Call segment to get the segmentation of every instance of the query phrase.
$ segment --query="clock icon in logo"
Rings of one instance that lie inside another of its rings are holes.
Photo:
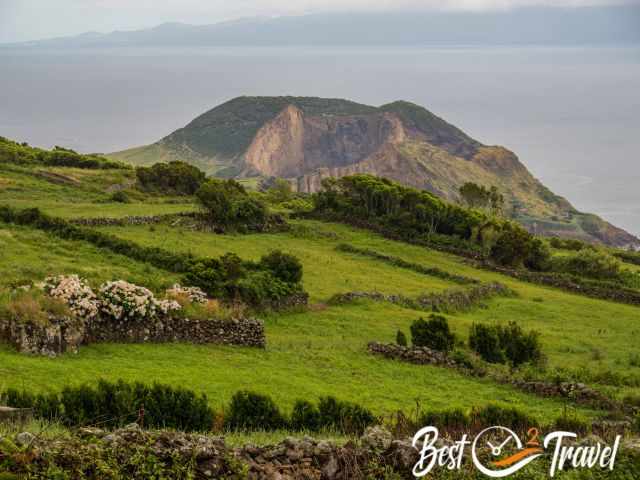
[[[472,460],[477,469],[486,475],[493,478],[501,478],[513,474],[543,454],[542,450],[537,442],[538,430],[530,429],[528,433],[533,438],[527,444],[526,448],[516,433],[506,427],[494,426],[481,431],[476,437],[472,445]],[[480,449],[488,449],[490,459],[482,461],[478,456]],[[510,456],[504,457],[506,448],[518,451]],[[489,468],[486,463],[495,468]]]

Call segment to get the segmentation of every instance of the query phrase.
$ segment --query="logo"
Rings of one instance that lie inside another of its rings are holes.
[[[616,438],[612,447],[598,443],[594,445],[568,445],[568,440],[577,440],[577,435],[571,432],[559,431],[548,433],[542,445],[539,440],[539,431],[533,427],[527,431],[528,441],[524,444],[517,434],[508,428],[500,426],[495,426],[484,429],[471,441],[466,433],[459,441],[444,446],[439,440],[439,432],[436,427],[428,426],[418,431],[413,438],[413,445],[420,453],[420,460],[414,465],[413,473],[416,478],[425,477],[437,467],[452,470],[459,470],[465,457],[470,449],[471,461],[476,469],[488,477],[499,478],[510,476],[541,457],[545,456],[551,458],[549,476],[554,477],[556,473],[570,467],[574,469],[599,467],[605,469],[613,470],[621,438],[620,434]]]

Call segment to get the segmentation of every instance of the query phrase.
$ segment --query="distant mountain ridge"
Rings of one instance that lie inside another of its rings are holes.
[[[476,12],[472,11],[429,11],[362,13],[328,13],[276,18],[252,18],[209,25],[192,25],[176,23],[163,24],[153,28],[133,31],[117,31],[103,34],[92,32],[83,35],[20,43],[9,46],[63,48],[92,47],[243,46],[322,45],[426,45],[430,44],[497,45],[535,44],[540,45],[590,45],[640,43],[640,6],[622,6],[564,7],[526,7],[504,10]]]
[[[307,97],[238,97],[214,108],[154,144],[111,154],[111,158],[137,165],[149,165],[161,161],[182,160],[194,164],[209,174],[227,178],[276,177],[287,178],[298,191],[313,192],[318,191],[323,178],[365,173],[386,177],[414,187],[430,191],[452,202],[460,202],[459,187],[467,182],[498,187],[505,197],[508,214],[536,233],[576,238],[617,246],[640,245],[639,239],[593,215],[579,212],[565,199],[556,195],[534,178],[513,152],[502,147],[484,145],[423,107],[402,100],[378,107],[360,104],[348,100]]]

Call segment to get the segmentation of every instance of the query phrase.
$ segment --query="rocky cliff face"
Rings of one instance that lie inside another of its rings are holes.
[[[302,110],[291,104],[272,120],[266,123],[257,133],[244,156],[243,176],[257,175],[295,178],[315,174],[319,169],[330,168],[336,171],[350,172],[349,168],[362,162],[389,146],[402,143],[407,137],[401,120],[392,113],[378,113],[370,115],[338,116],[306,116]]]
[[[484,145],[422,107],[401,100],[378,108],[343,100],[306,97],[239,97],[213,109],[155,144],[111,155],[115,159],[140,164],[179,159],[193,163],[212,175],[227,177],[281,177],[289,180],[299,192],[317,192],[321,187],[322,178],[365,173],[386,177],[416,188],[428,190],[452,202],[460,201],[458,190],[466,181],[497,187],[505,197],[508,214],[535,233],[569,237],[619,246],[640,245],[639,239],[595,216],[576,211],[567,200],[554,194],[534,178],[513,152],[501,147]]]

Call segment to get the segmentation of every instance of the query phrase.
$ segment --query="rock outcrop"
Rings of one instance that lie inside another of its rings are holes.
[[[153,145],[112,154],[111,158],[136,164],[147,164],[151,161],[183,160],[194,164],[210,174],[226,177],[279,177],[288,179],[296,190],[303,192],[318,192],[324,178],[365,173],[388,178],[419,189],[427,190],[452,202],[460,202],[459,189],[465,182],[475,182],[487,187],[496,186],[505,198],[506,212],[534,233],[575,238],[618,246],[640,245],[639,239],[595,216],[579,212],[565,199],[554,194],[530,173],[514,153],[502,147],[484,145],[422,107],[401,100],[377,108],[344,100],[301,97],[239,97],[213,109]]]

